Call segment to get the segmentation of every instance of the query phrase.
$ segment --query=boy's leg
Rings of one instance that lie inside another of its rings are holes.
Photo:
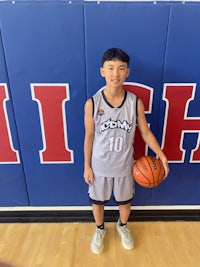
[[[122,224],[127,224],[129,216],[130,216],[131,207],[131,203],[130,203],[123,205],[119,205],[119,208],[120,220]]]
[[[101,226],[104,222],[104,205],[99,205],[93,204],[93,214],[95,221],[95,222],[97,226]]]
[[[98,254],[102,252],[104,247],[104,239],[106,232],[105,228],[104,227],[104,203],[110,199],[112,193],[113,183],[113,179],[106,177],[99,176],[95,175],[95,178],[93,183],[89,188],[89,195],[90,199],[93,204],[93,214],[95,221],[97,227],[96,227],[91,244],[91,249],[93,253]]]
[[[131,203],[130,203],[123,205],[119,205],[119,209],[120,217],[117,224],[117,230],[120,235],[122,244],[125,249],[129,250],[133,248],[134,246],[134,242],[129,229],[127,228],[127,224],[131,209]]]

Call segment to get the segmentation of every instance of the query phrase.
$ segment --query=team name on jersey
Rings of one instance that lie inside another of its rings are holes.
[[[99,126],[100,130],[100,133],[104,132],[106,130],[110,129],[114,129],[118,128],[124,130],[128,132],[130,132],[133,126],[133,125],[128,123],[126,120],[122,121],[118,120],[117,121],[110,119],[109,119],[106,121],[101,123],[100,128]]]

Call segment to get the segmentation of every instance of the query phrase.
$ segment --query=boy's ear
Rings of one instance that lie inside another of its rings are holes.
[[[104,70],[102,66],[100,69],[100,73],[102,77],[105,77]]]
[[[127,76],[125,77],[128,77],[131,71],[129,67],[127,70]]]

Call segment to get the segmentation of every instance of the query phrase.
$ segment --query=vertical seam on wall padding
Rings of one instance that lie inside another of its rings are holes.
[[[84,52],[85,62],[84,60],[85,64],[85,92],[86,98],[85,100],[89,99],[88,98],[88,88],[87,73],[87,67],[86,60],[87,56],[86,47],[86,25],[85,20],[86,22],[85,11],[85,6],[83,3],[83,21],[84,37]]]
[[[170,18],[171,8],[171,4],[169,4],[168,20],[167,23],[166,38],[165,42],[164,55],[163,65],[162,72],[162,80],[161,85],[162,83],[162,88],[160,89],[163,89],[164,83],[164,75],[165,71],[166,59],[167,45],[169,33],[169,24]],[[161,92],[161,100],[162,102],[163,90],[160,90]],[[161,114],[161,104],[159,107],[159,114]],[[158,133],[159,137],[161,134],[159,131]],[[159,129],[158,125],[157,126]],[[159,119],[158,120],[159,122]],[[162,138],[161,139],[162,141]]]

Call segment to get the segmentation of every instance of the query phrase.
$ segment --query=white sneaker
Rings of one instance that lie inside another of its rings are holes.
[[[117,230],[120,235],[122,244],[123,247],[128,250],[132,249],[134,246],[134,241],[131,235],[130,231],[127,227],[126,225],[122,226],[119,225],[119,221],[118,220],[117,226]]]
[[[104,229],[100,229],[96,228],[91,244],[91,251],[96,254],[98,254],[102,253],[104,246],[104,239],[106,232],[106,230]]]

